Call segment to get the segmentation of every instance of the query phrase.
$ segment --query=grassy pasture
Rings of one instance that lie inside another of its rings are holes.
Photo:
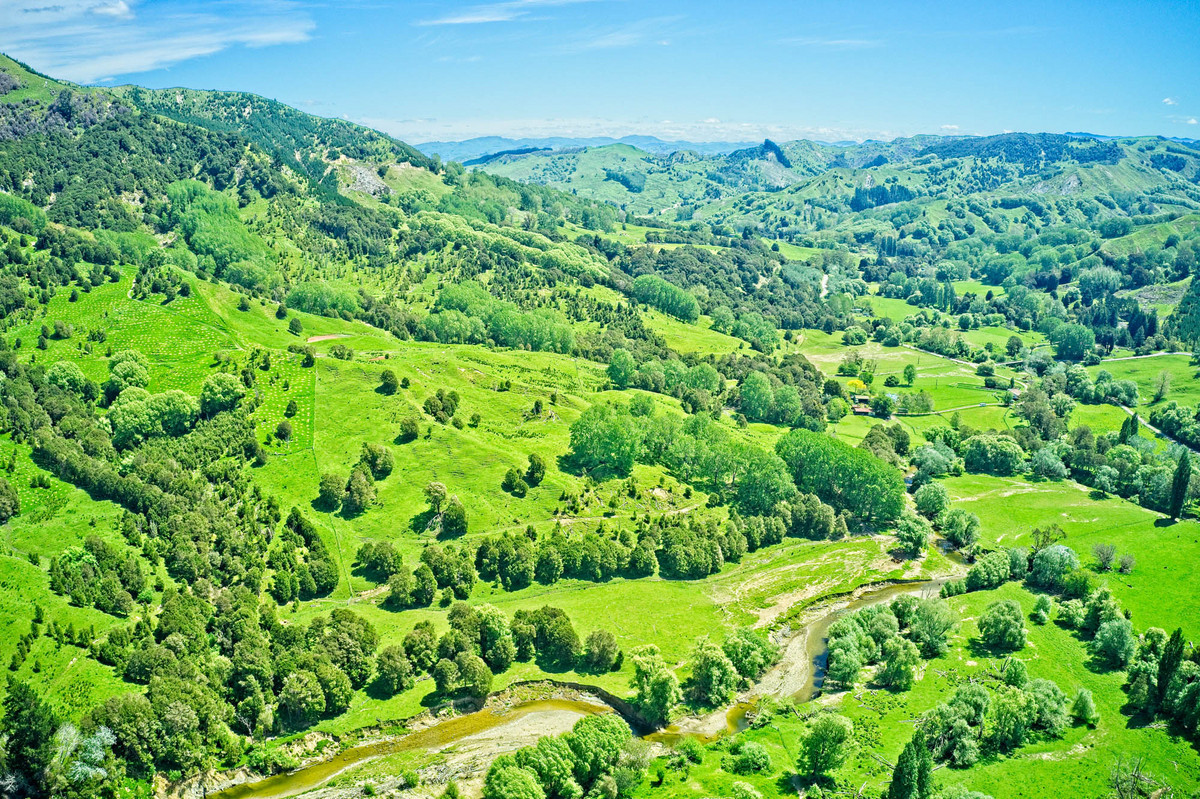
[[[600,627],[612,631],[625,651],[650,640],[660,647],[667,662],[681,668],[696,638],[708,634],[720,639],[731,626],[761,623],[779,616],[791,605],[850,590],[865,582],[927,575],[930,569],[946,569],[945,561],[936,557],[916,564],[896,563],[886,554],[892,539],[867,537],[840,542],[813,542],[793,540],[746,556],[740,564],[730,564],[720,573],[699,581],[677,581],[655,578],[634,580],[616,579],[602,584],[566,579],[552,586],[535,585],[514,593],[486,585],[478,587],[470,600],[471,604],[490,603],[510,614],[521,608],[532,609],[548,604],[565,609],[571,617],[581,638]],[[322,728],[342,733],[374,722],[376,718],[400,719],[439,699],[428,679],[407,692],[382,702],[360,690],[346,715],[325,722]],[[381,594],[362,594],[350,606],[374,622],[384,644],[398,642],[418,621],[431,620],[439,630],[447,629],[445,609],[436,607],[398,612],[379,605]],[[538,663],[517,664],[495,679],[496,690],[518,681],[549,676],[595,684],[621,695],[627,694],[633,666],[628,657],[621,671],[601,675],[545,670]],[[306,603],[294,618],[304,619],[337,603],[327,600]]]
[[[711,319],[702,316],[695,324],[689,324],[657,311],[646,309],[643,314],[647,326],[663,337],[670,348],[681,354],[696,353],[702,355],[722,355],[741,350],[748,350],[750,346],[740,339],[711,329]]]
[[[1094,666],[1085,643],[1054,622],[1040,627],[1027,620],[1028,644],[1014,656],[1025,662],[1030,678],[1051,679],[1071,698],[1081,686],[1092,691],[1101,719],[1094,729],[1080,724],[1069,726],[1061,739],[1033,739],[1009,755],[989,755],[971,769],[937,768],[934,783],[940,788],[957,784],[1002,799],[1049,796],[1101,796],[1107,788],[1109,768],[1121,756],[1143,757],[1147,771],[1165,779],[1179,791],[1190,791],[1200,785],[1200,764],[1191,745],[1124,715],[1123,673],[1106,672]],[[953,598],[950,604],[961,621],[951,636],[948,654],[923,663],[912,691],[895,693],[861,684],[854,690],[827,695],[820,703],[833,705],[853,720],[855,749],[849,760],[833,775],[840,787],[870,796],[886,789],[892,773],[887,764],[894,763],[911,734],[913,719],[946,699],[957,686],[972,680],[996,688],[997,672],[1006,656],[979,645],[976,619],[989,603],[1002,599],[1016,599],[1028,615],[1037,597],[1015,583],[996,589]],[[638,797],[700,797],[732,795],[734,781],[748,782],[765,797],[794,796],[795,763],[803,725],[802,716],[784,711],[765,726],[740,733],[737,740],[759,742],[770,754],[772,769],[768,775],[736,775],[725,769],[720,746],[706,750],[702,762],[683,775],[669,769],[662,787],[646,782],[637,792]]]
[[[1030,546],[1032,529],[1058,523],[1068,535],[1064,543],[1075,550],[1084,566],[1094,563],[1092,547],[1097,544],[1115,544],[1119,554],[1132,553],[1138,561],[1132,573],[1124,575],[1113,572],[1102,576],[1119,600],[1132,611],[1135,626],[1182,627],[1194,637],[1200,630],[1200,609],[1195,602],[1198,578],[1192,566],[1200,555],[1200,524],[1192,520],[1170,523],[1165,517],[1116,497],[1098,498],[1086,488],[1072,482],[1033,482],[1024,477],[997,477],[985,475],[965,475],[944,480],[957,506],[977,514],[981,518],[983,543],[994,547]]]
[[[1137,384],[1140,400],[1148,404],[1154,397],[1156,380],[1161,371],[1170,374],[1170,387],[1165,399],[1188,405],[1200,404],[1200,369],[1191,364],[1191,356],[1185,353],[1174,353],[1122,360],[1106,360],[1097,366],[1087,368],[1093,379],[1100,370],[1106,370],[1117,380],[1132,380]]]

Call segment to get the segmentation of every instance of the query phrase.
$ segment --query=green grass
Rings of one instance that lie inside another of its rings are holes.
[[[1177,353],[1115,361],[1107,359],[1098,366],[1087,368],[1093,378],[1101,370],[1107,370],[1116,380],[1133,380],[1137,385],[1141,402],[1150,403],[1155,393],[1155,385],[1158,375],[1165,371],[1171,376],[1166,400],[1174,400],[1180,404],[1193,405],[1200,403],[1200,369],[1193,365],[1189,354]]]
[[[872,295],[860,298],[857,306],[863,308],[869,307],[873,310],[876,317],[889,318],[897,322],[903,321],[906,317],[918,313],[922,310],[919,306],[909,305],[906,300],[898,298],[891,298]]]
[[[960,280],[952,282],[958,297],[971,292],[980,298],[984,298],[989,291],[996,297],[1002,297],[1006,293],[1004,287],[987,285],[977,280]]]
[[[993,351],[998,360],[1003,360],[1007,358],[1005,347],[1010,337],[1015,336],[1022,340],[1025,346],[1034,347],[1046,343],[1045,336],[1036,331],[1022,331],[1002,327],[992,326],[976,328],[966,331],[959,331],[962,338],[974,347],[984,347],[989,343],[993,345]]]
[[[677,581],[654,578],[633,580],[616,579],[600,584],[566,579],[552,586],[535,585],[514,593],[480,585],[470,599],[471,604],[492,603],[510,615],[518,609],[534,609],[547,604],[567,610],[582,640],[594,628],[609,629],[626,652],[648,640],[660,647],[669,665],[682,668],[695,639],[707,634],[722,639],[727,629],[781,616],[791,605],[849,591],[866,582],[921,576],[948,565],[937,557],[914,564],[896,564],[884,553],[891,544],[888,538],[856,538],[841,543],[792,541],[747,555],[740,564],[730,564],[720,573],[699,581]],[[427,680],[408,691],[382,702],[358,691],[348,713],[323,723],[322,728],[340,734],[382,719],[403,719],[440,700]],[[379,605],[382,595],[361,595],[349,606],[374,622],[384,644],[399,642],[418,621],[431,620],[440,631],[448,628],[444,608],[395,611]],[[515,664],[509,671],[495,677],[496,691],[517,681],[549,677],[597,685],[619,695],[628,695],[633,663],[628,658],[620,671],[603,675],[541,670],[536,663]],[[342,603],[330,600],[306,603],[294,618],[304,619]]]
[[[702,316],[695,324],[688,324],[668,315],[655,311],[648,310],[643,313],[646,324],[656,333],[662,336],[670,348],[681,354],[695,353],[701,355],[723,355],[740,350],[749,349],[749,345],[740,339],[711,329],[711,319]]]
[[[1200,608],[1194,600],[1200,584],[1193,565],[1200,556],[1200,523],[1191,520],[1172,523],[1158,514],[1116,497],[1098,498],[1086,488],[1069,481],[1035,483],[1023,477],[1012,478],[981,475],[968,475],[944,480],[956,504],[980,516],[983,542],[991,546],[1031,546],[1033,528],[1058,523],[1068,535],[1064,543],[1075,550],[1084,566],[1093,563],[1092,546],[1113,543],[1120,553],[1133,553],[1138,563],[1131,574],[1110,573],[1102,576],[1122,603],[1132,611],[1135,626],[1183,627],[1192,637],[1200,632]]]
[[[1142,757],[1147,771],[1165,779],[1181,792],[1200,787],[1200,771],[1192,745],[1122,714],[1124,674],[1094,669],[1085,643],[1055,622],[1042,627],[1027,622],[1028,644],[1014,655],[1026,663],[1030,678],[1052,679],[1071,699],[1081,686],[1092,691],[1101,718],[1095,728],[1071,725],[1060,739],[1033,739],[1009,755],[984,757],[977,766],[965,770],[942,768],[935,770],[935,784],[942,788],[956,783],[1001,799],[1052,796],[1106,796],[1109,769],[1118,757]],[[945,656],[923,663],[912,691],[897,693],[872,688],[864,681],[852,691],[834,693],[822,700],[848,716],[855,725],[855,746],[851,758],[832,776],[848,795],[873,796],[886,789],[891,776],[891,765],[912,733],[912,719],[946,699],[957,686],[971,680],[995,687],[997,669],[1006,656],[978,647],[976,620],[988,603],[1001,599],[1016,599],[1028,615],[1036,597],[1015,583],[997,589],[956,597],[949,602],[961,620]],[[798,714],[782,711],[765,726],[738,734],[737,740],[758,742],[771,754],[772,771],[765,775],[737,776],[722,768],[723,742],[707,749],[701,762],[684,775],[667,769],[664,785],[643,784],[636,796],[669,798],[731,796],[733,781],[747,782],[767,797],[796,795],[792,780],[804,716],[815,708],[802,705]]]
[[[127,545],[115,531],[121,510],[111,503],[94,501],[84,492],[59,481],[31,464],[28,445],[16,445],[6,436],[0,438],[0,463],[8,463],[14,448],[17,452],[16,472],[1,474],[18,491],[22,513],[0,528],[4,550],[0,558],[0,664],[8,667],[21,636],[29,632],[35,606],[42,606],[46,621],[82,629],[94,626],[98,634],[123,622],[100,611],[71,606],[67,599],[50,592],[47,570],[50,558],[66,547],[81,545],[87,536],[96,535],[123,551]],[[43,629],[43,634],[36,639],[23,665],[11,675],[30,682],[74,720],[109,695],[133,688],[114,676],[109,668],[86,656],[85,651],[72,645],[58,645]],[[34,475],[49,479],[49,488],[31,488],[30,482]]]
[[[779,252],[790,260],[799,261],[807,261],[815,257],[819,257],[822,251],[818,248],[797,245],[784,241],[771,241],[770,244],[774,245],[778,244]]]
[[[1117,406],[1105,404],[1098,405],[1082,404],[1077,404],[1072,411],[1070,418],[1070,424],[1072,428],[1082,425],[1087,425],[1095,434],[1111,431],[1119,431],[1122,424],[1129,416],[1124,410]]]
[[[967,770],[943,769],[938,771],[939,785],[960,784],[996,797],[1075,796],[1104,795],[1110,766],[1120,757],[1144,757],[1147,771],[1169,780],[1178,790],[1193,789],[1200,784],[1200,770],[1195,768],[1195,752],[1190,744],[1124,716],[1124,674],[1095,669],[1085,644],[1071,632],[1053,623],[1041,627],[1027,621],[1028,645],[1014,655],[1026,663],[1030,677],[1053,680],[1071,699],[1080,687],[1092,690],[1101,718],[1094,730],[1080,724],[1069,728],[1063,738],[1031,742],[1008,756],[992,757]],[[1019,600],[1028,620],[1036,596],[1014,583],[996,590],[970,594],[950,600],[961,621],[948,654],[927,664],[922,678],[910,692],[893,696],[885,692],[874,692],[860,702],[847,695],[840,708],[861,727],[878,726],[883,743],[879,754],[894,763],[912,728],[903,722],[944,700],[955,686],[971,679],[996,685],[993,675],[1005,657],[978,646],[976,620],[988,604],[999,599]],[[888,777],[875,761],[860,757],[854,759],[850,781],[869,780],[882,784]],[[1194,765],[1177,771],[1174,763]]]

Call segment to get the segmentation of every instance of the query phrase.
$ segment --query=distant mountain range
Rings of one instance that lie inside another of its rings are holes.
[[[423,154],[431,156],[436,154],[444,161],[457,161],[461,163],[483,164],[495,160],[490,156],[511,155],[524,155],[537,152],[565,150],[621,144],[625,144],[654,155],[668,155],[681,151],[691,151],[703,156],[719,156],[759,146],[760,142],[699,142],[683,140],[670,141],[643,135],[631,135],[618,138],[608,137],[534,137],[514,138],[495,136],[477,137],[459,141],[434,141],[413,145]],[[876,140],[819,142],[814,143],[843,147],[887,144]],[[1127,137],[1111,136],[1082,132],[1067,132],[1066,136],[1108,141]],[[1181,137],[1168,137],[1172,141],[1192,145],[1198,140]]]
[[[511,138],[494,136],[478,137],[461,141],[435,141],[415,145],[418,150],[427,155],[439,155],[443,161],[465,162],[493,154],[514,150],[534,151],[539,150],[555,150],[625,144],[656,155],[668,155],[676,151],[689,150],[702,155],[722,155],[744,148],[757,146],[759,142],[712,142],[668,141],[652,136],[631,135],[619,138],[607,137],[582,137]]]

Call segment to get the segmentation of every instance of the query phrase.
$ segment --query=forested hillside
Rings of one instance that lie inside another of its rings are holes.
[[[1019,784],[1100,796],[1119,778],[1138,788],[1200,790],[1197,576],[1200,323],[1200,150],[1158,138],[1105,140],[1044,134],[912,139],[848,146],[773,142],[719,156],[647,154],[626,145],[495,158],[478,170],[428,157],[387,135],[244,93],[77,87],[0,56],[0,659],[8,668],[0,727],[0,793],[41,797],[295,794],[523,797],[772,796],[803,790],[899,796],[1018,796]],[[532,739],[499,735],[467,757],[454,749],[514,708],[537,715]],[[332,753],[365,742],[383,747],[317,779]],[[581,696],[604,705],[568,712],[554,703]]]

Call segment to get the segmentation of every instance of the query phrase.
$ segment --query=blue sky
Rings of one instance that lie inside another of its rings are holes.
[[[635,133],[700,140],[888,138],[919,133],[989,134],[1012,130],[1200,137],[1200,3],[1191,0],[1131,2],[804,2],[680,0],[506,0],[501,2],[226,0],[0,0],[0,49],[45,72],[82,82],[247,90],[272,97],[312,112],[361,121],[413,142],[485,135],[621,135]]]

